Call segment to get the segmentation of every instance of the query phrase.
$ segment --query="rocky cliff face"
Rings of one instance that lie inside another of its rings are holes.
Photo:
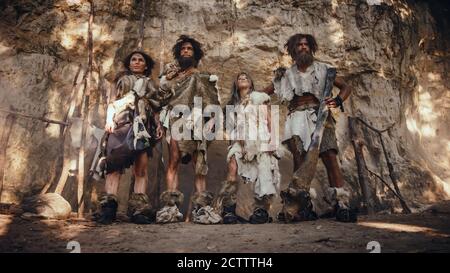
[[[381,129],[394,125],[382,137],[402,193],[410,206],[416,208],[425,203],[446,197],[450,181],[450,162],[449,117],[450,99],[448,70],[450,66],[448,48],[450,44],[448,5],[437,2],[414,1],[362,0],[257,1],[247,0],[153,1],[145,0],[143,49],[156,59],[158,64],[171,61],[171,47],[180,34],[190,34],[203,43],[206,54],[200,68],[218,75],[222,103],[227,101],[232,80],[239,70],[249,71],[259,89],[268,84],[276,67],[291,64],[283,46],[289,35],[300,32],[314,34],[319,44],[318,59],[335,65],[340,73],[353,88],[354,92],[345,104],[346,112],[334,112],[337,122],[337,135],[340,152],[339,157],[344,174],[357,202],[361,200],[354,150],[350,138],[347,117],[359,117],[374,127]],[[87,58],[87,32],[90,7],[88,0],[64,0],[14,1],[7,0],[0,3],[0,108],[63,121],[68,110],[74,81],[80,82],[86,70]],[[4,159],[1,202],[19,202],[23,196],[41,191],[45,185],[58,181],[62,169],[64,143],[60,126],[20,117],[6,119],[7,114],[0,112]],[[90,123],[103,127],[105,103],[115,74],[121,70],[121,60],[138,45],[143,2],[130,0],[94,0],[93,40],[95,89],[90,100]],[[361,142],[365,144],[363,151],[368,168],[390,184],[389,171],[378,135],[365,127],[360,127]],[[376,202],[379,209],[399,207],[397,201],[379,179],[369,173],[368,179],[372,192],[377,194]],[[325,169],[321,165],[313,185],[320,190],[327,182]],[[223,164],[226,152],[225,145],[218,143],[211,151]],[[225,170],[218,169],[211,182],[214,188],[224,178]],[[282,163],[285,184],[292,169],[287,157]],[[157,64],[153,76],[157,78],[161,66]],[[80,77],[75,78],[81,64]],[[191,178],[182,178],[191,184]]]

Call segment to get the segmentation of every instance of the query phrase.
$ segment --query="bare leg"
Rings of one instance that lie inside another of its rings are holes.
[[[293,172],[295,172],[300,166],[303,162],[305,158],[305,153],[301,154],[298,150],[298,148],[293,138],[290,138],[287,143],[289,151],[292,153],[293,157],[293,161],[294,167]]]
[[[146,194],[147,187],[148,183],[148,177],[147,172],[148,158],[147,153],[144,152],[139,155],[136,159],[134,166],[134,173],[135,177],[134,192],[137,193],[141,193]]]
[[[230,181],[236,181],[237,175],[238,165],[237,167],[237,162],[234,155],[233,155],[230,160],[228,164],[227,180]]]
[[[222,186],[219,193],[219,197],[217,201],[216,207],[220,207],[223,219],[223,224],[234,224],[238,223],[238,219],[236,215],[236,199],[238,188],[237,173],[238,169],[237,162],[234,155],[233,155],[228,163],[227,180],[223,182]]]
[[[117,200],[117,195],[119,183],[121,175],[120,172],[114,172],[106,175],[105,190],[107,195],[102,196],[99,206],[99,212],[95,216],[95,221],[102,224],[111,224],[115,219],[118,205]]]
[[[166,180],[167,190],[170,192],[176,191],[178,187],[178,168],[180,160],[180,153],[179,151],[177,142],[173,139],[171,139],[169,146],[169,160],[168,167],[166,173]]]
[[[320,155],[324,164],[326,166],[330,187],[341,188],[344,186],[344,181],[343,176],[337,161],[337,154],[335,150],[328,150]],[[350,208],[349,201],[349,196],[342,193],[346,191],[344,189],[340,189],[335,191],[336,195],[334,200],[338,206],[335,212],[336,214],[336,220],[342,222],[357,222],[357,214],[355,210]]]
[[[114,172],[106,175],[105,190],[107,194],[117,195],[118,189],[119,184],[121,175],[119,172]]]
[[[206,176],[204,175],[199,174],[195,174],[195,186],[196,192],[201,192],[206,190]],[[198,154],[194,153],[192,162],[193,162],[194,171],[196,165],[197,155]]]
[[[320,156],[326,168],[328,176],[330,186],[339,188],[344,186],[344,181],[343,176],[337,161],[337,154],[335,150],[329,150],[320,154]]]
[[[206,190],[206,176],[202,175],[196,175],[195,178],[195,184],[196,192],[201,192]]]
[[[280,221],[291,221],[296,218],[300,219],[299,215],[303,215],[302,218],[304,220],[310,218],[312,205],[309,197],[301,199],[308,205],[299,206],[301,205],[296,206],[294,205],[299,203],[298,201],[294,201],[293,196],[285,191],[283,191],[281,196],[283,200],[283,209],[278,213],[277,218]],[[294,138],[290,138],[287,143],[288,148],[293,156],[294,169],[294,173],[298,170],[301,165],[305,160],[306,152],[299,152],[297,140],[296,142]],[[298,198],[299,196],[295,197]]]

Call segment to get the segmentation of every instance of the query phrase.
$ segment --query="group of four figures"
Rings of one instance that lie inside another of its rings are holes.
[[[282,142],[293,155],[294,171],[302,164],[309,146],[317,117],[317,112],[320,101],[324,100],[329,108],[343,107],[343,101],[350,95],[351,89],[340,77],[336,77],[334,84],[340,91],[336,97],[323,97],[326,74],[329,65],[313,59],[318,47],[313,36],[308,34],[295,34],[288,39],[285,46],[294,63],[290,68],[278,68],[271,84],[260,91],[256,90],[250,75],[245,72],[238,72],[232,86],[231,99],[227,105],[238,106],[250,116],[243,125],[248,128],[249,123],[263,124],[257,131],[258,136],[255,140],[236,138],[238,126],[231,133],[227,157],[228,174],[216,196],[206,189],[206,176],[208,171],[207,150],[211,141],[204,138],[181,139],[173,135],[177,131],[172,128],[179,121],[184,123],[193,117],[184,115],[173,115],[173,108],[180,104],[193,108],[195,97],[201,97],[202,109],[209,105],[220,105],[216,84],[217,76],[198,70],[198,65],[204,54],[200,43],[191,37],[182,34],[172,49],[174,62],[167,64],[161,74],[159,87],[150,77],[154,62],[150,56],[139,50],[129,54],[124,61],[126,70],[116,78],[115,92],[108,107],[105,129],[107,133],[104,144],[104,153],[98,166],[106,176],[105,193],[101,198],[99,211],[95,214],[95,220],[106,225],[115,220],[118,206],[117,194],[121,174],[133,164],[134,188],[129,200],[127,214],[132,222],[140,224],[180,222],[184,216],[180,211],[184,195],[179,190],[179,164],[192,162],[195,173],[195,192],[191,198],[193,222],[205,224],[236,224],[240,219],[236,214],[237,193],[239,177],[253,184],[254,193],[253,212],[249,219],[250,223],[267,223],[273,221],[268,212],[279,188],[281,178],[278,163],[282,155],[277,145],[270,145],[267,135],[273,136],[271,114],[258,115],[258,106],[270,104],[270,95],[275,93],[283,103],[289,105]],[[329,114],[320,146],[320,156],[326,168],[330,186],[326,192],[326,198],[337,220],[347,222],[357,221],[355,211],[349,207],[349,193],[343,189],[344,181],[337,160],[338,149],[336,139],[334,118]],[[168,143],[169,158],[165,175],[166,189],[160,196],[160,208],[154,209],[146,193],[148,181],[147,167],[154,145],[164,136]],[[289,216],[284,212],[278,213],[277,219],[281,221],[289,220],[298,221],[318,219],[311,202],[310,185],[298,185],[292,182],[287,189],[281,192],[284,202],[298,202],[298,209]],[[204,124],[216,124],[210,118],[202,118]],[[194,134],[194,128],[185,124],[190,133]]]

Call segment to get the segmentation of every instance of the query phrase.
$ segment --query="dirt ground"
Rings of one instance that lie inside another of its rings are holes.
[[[332,219],[321,219],[316,221],[291,224],[274,223],[259,225],[246,224],[205,226],[189,223],[138,225],[126,222],[125,219],[108,226],[102,226],[90,221],[73,219],[69,220],[27,220],[11,215],[0,215],[0,252],[70,252],[66,245],[71,241],[76,241],[80,244],[81,252],[174,252],[178,253],[189,252],[231,252],[235,253],[258,252],[278,253],[287,252],[371,252],[367,248],[368,242],[375,241],[379,243],[381,252],[450,252],[450,201],[445,201],[434,205],[423,212],[407,215],[398,214],[365,216],[360,216],[358,223],[354,224],[336,222]]]

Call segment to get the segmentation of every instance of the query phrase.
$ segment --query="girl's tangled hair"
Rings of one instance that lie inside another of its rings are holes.
[[[243,71],[238,73],[234,81],[233,82],[231,90],[231,98],[228,104],[229,105],[235,105],[239,104],[241,100],[240,95],[238,88],[238,80],[241,75],[246,75],[248,79],[250,82],[250,92],[251,92],[255,89],[253,81],[249,74],[246,72]]]

